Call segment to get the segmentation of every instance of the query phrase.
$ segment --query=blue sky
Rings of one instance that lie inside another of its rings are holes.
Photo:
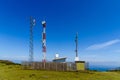
[[[120,2],[119,0],[0,0],[0,59],[19,60],[28,60],[29,50],[29,21],[29,17],[32,16],[36,19],[36,25],[34,28],[34,59],[38,61],[42,61],[41,37],[42,29],[41,21],[45,19],[47,23],[47,31],[46,29],[47,35],[47,60],[51,61],[54,57],[55,53],[60,53],[58,54],[62,57],[66,56],[68,57],[67,61],[74,61],[75,53],[75,43],[74,41],[76,32],[78,32],[79,38],[79,54],[80,60],[83,60],[91,62],[115,62],[120,65],[119,56],[120,58],[120,4],[119,6]]]

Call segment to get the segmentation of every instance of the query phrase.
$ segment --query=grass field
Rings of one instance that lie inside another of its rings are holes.
[[[7,65],[3,63],[0,63],[0,80],[120,80],[120,72],[91,72],[93,71],[85,72],[62,72],[52,71],[36,70],[22,70],[20,65],[12,65],[14,64],[8,65],[7,63]]]

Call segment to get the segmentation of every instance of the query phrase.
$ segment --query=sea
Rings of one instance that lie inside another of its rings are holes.
[[[89,67],[88,65],[89,70],[101,71],[102,72],[112,70],[114,70],[120,67],[120,62],[89,62]]]

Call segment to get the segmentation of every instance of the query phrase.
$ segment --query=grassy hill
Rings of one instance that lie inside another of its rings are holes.
[[[22,69],[21,65],[17,65],[9,61],[1,61],[0,59],[0,80],[120,80],[120,72],[95,72],[91,71],[87,72],[61,72],[51,71],[35,70],[22,70]],[[12,64],[7,64],[10,62]]]
[[[16,63],[11,62],[13,61],[6,60],[0,60],[0,64],[1,63],[8,65],[19,65]]]

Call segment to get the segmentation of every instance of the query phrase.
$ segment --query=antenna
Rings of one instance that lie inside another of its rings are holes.
[[[35,19],[32,18],[32,15],[30,18],[30,34],[29,47],[29,61],[30,63],[33,62],[33,53],[34,55],[33,46],[33,28],[35,25]]]
[[[43,61],[45,64],[46,60],[46,21],[44,21],[46,20],[42,21],[43,28],[42,35],[42,47],[43,57]]]
[[[75,61],[79,61],[78,52],[78,33],[77,31],[75,39],[76,47],[75,51],[76,53]]]

